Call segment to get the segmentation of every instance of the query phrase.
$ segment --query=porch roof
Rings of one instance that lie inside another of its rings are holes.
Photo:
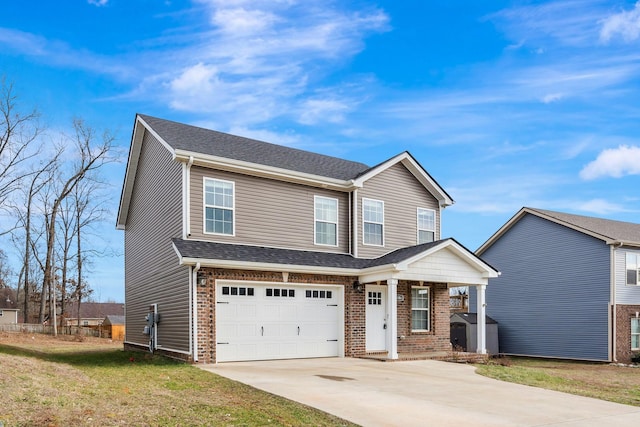
[[[197,265],[224,268],[276,271],[357,276],[361,282],[370,282],[391,279],[417,280],[463,284],[486,284],[489,277],[498,277],[498,271],[475,255],[452,238],[398,249],[375,259],[356,258],[348,254],[331,253],[245,245],[189,240],[175,238],[171,240],[182,265]]]

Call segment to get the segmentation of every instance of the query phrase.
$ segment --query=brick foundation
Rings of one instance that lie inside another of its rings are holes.
[[[615,309],[616,311],[616,357],[618,362],[623,363],[630,363],[632,354],[640,351],[637,350],[631,350],[631,319],[636,317],[636,312],[640,313],[640,305],[617,305]]]
[[[431,331],[423,333],[411,333],[411,286],[418,282],[401,281],[398,285],[398,295],[404,295],[404,301],[398,301],[398,337],[398,348],[399,352],[425,352],[450,350],[449,333],[449,296],[446,284],[425,284],[430,288],[431,298]],[[198,331],[198,362],[203,363],[214,363],[216,359],[215,330],[215,288],[216,280],[243,280],[255,282],[285,283],[281,272],[232,270],[211,268],[203,268],[198,273],[198,277],[207,279],[202,283],[198,281],[197,291],[198,311],[197,325]],[[348,357],[358,357],[366,354],[366,299],[364,293],[353,289],[354,278],[345,276],[321,275],[289,273],[287,283],[310,284],[325,284],[343,286],[345,307],[344,319],[345,323],[344,354]]]

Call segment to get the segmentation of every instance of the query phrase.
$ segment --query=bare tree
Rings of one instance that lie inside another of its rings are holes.
[[[109,133],[103,133],[101,142],[96,142],[97,137],[93,129],[85,125],[82,120],[76,119],[74,123],[76,152],[77,158],[72,167],[69,176],[60,180],[60,189],[50,208],[47,223],[47,245],[43,278],[43,287],[50,289],[50,311],[54,318],[56,313],[55,290],[54,282],[55,278],[54,259],[56,226],[56,220],[62,203],[86,175],[88,173],[99,168],[110,160],[109,155],[113,139]],[[53,319],[54,336],[57,332],[55,319]]]
[[[41,132],[38,122],[39,114],[35,111],[24,113],[20,112],[17,106],[17,97],[14,93],[12,84],[7,82],[4,76],[0,80],[0,208],[5,209],[7,199],[20,185],[22,181],[30,172],[23,170],[26,162],[38,154],[38,150],[33,149],[33,142],[37,139]],[[10,232],[12,230],[0,230],[0,235]]]
[[[20,251],[22,251],[22,263],[18,287],[18,294],[20,294],[20,287],[23,287],[23,311],[26,321],[30,308],[30,300],[33,293],[31,272],[32,254],[34,250],[33,229],[32,218],[33,220],[33,207],[35,202],[35,198],[45,186],[51,182],[53,169],[57,165],[58,159],[62,151],[58,149],[52,158],[47,161],[36,166],[33,170],[31,174],[28,188],[26,188],[23,194],[23,200],[13,207],[18,221],[19,229],[23,230],[23,234],[18,238],[14,233],[13,240],[18,244],[15,246],[21,245]]]

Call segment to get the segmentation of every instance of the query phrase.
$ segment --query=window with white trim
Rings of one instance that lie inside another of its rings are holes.
[[[210,178],[204,178],[205,229],[205,233],[234,235],[234,200],[235,186],[234,182]]]
[[[314,200],[315,222],[314,228],[315,230],[315,244],[322,245],[337,246],[338,244],[337,236],[338,228],[338,199],[319,196],[315,196]]]
[[[430,295],[429,288],[425,287],[412,287],[411,292],[411,297],[412,307],[411,316],[412,332],[425,332],[430,330]]]
[[[640,319],[638,318],[632,318],[631,321],[631,350],[640,350]]]
[[[637,285],[640,283],[639,279],[640,273],[640,254],[631,252],[626,252],[626,285]]]
[[[435,211],[431,209],[417,208],[417,243],[419,244],[433,242],[435,239]]]
[[[363,243],[369,245],[384,246],[384,202],[377,200],[363,198]]]

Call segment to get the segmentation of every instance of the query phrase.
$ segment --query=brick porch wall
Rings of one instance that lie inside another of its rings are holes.
[[[616,305],[616,351],[617,361],[621,363],[630,363],[632,354],[638,352],[638,350],[631,351],[631,319],[636,317],[636,312],[640,312],[640,305]]]
[[[425,283],[424,286],[430,288],[431,304],[431,330],[427,332],[411,332],[411,286],[417,286],[417,282],[400,281],[398,285],[398,296],[403,296],[405,301],[398,301],[398,353],[413,353],[443,351],[451,350],[450,337],[450,325],[449,292],[446,284],[436,283]]]

